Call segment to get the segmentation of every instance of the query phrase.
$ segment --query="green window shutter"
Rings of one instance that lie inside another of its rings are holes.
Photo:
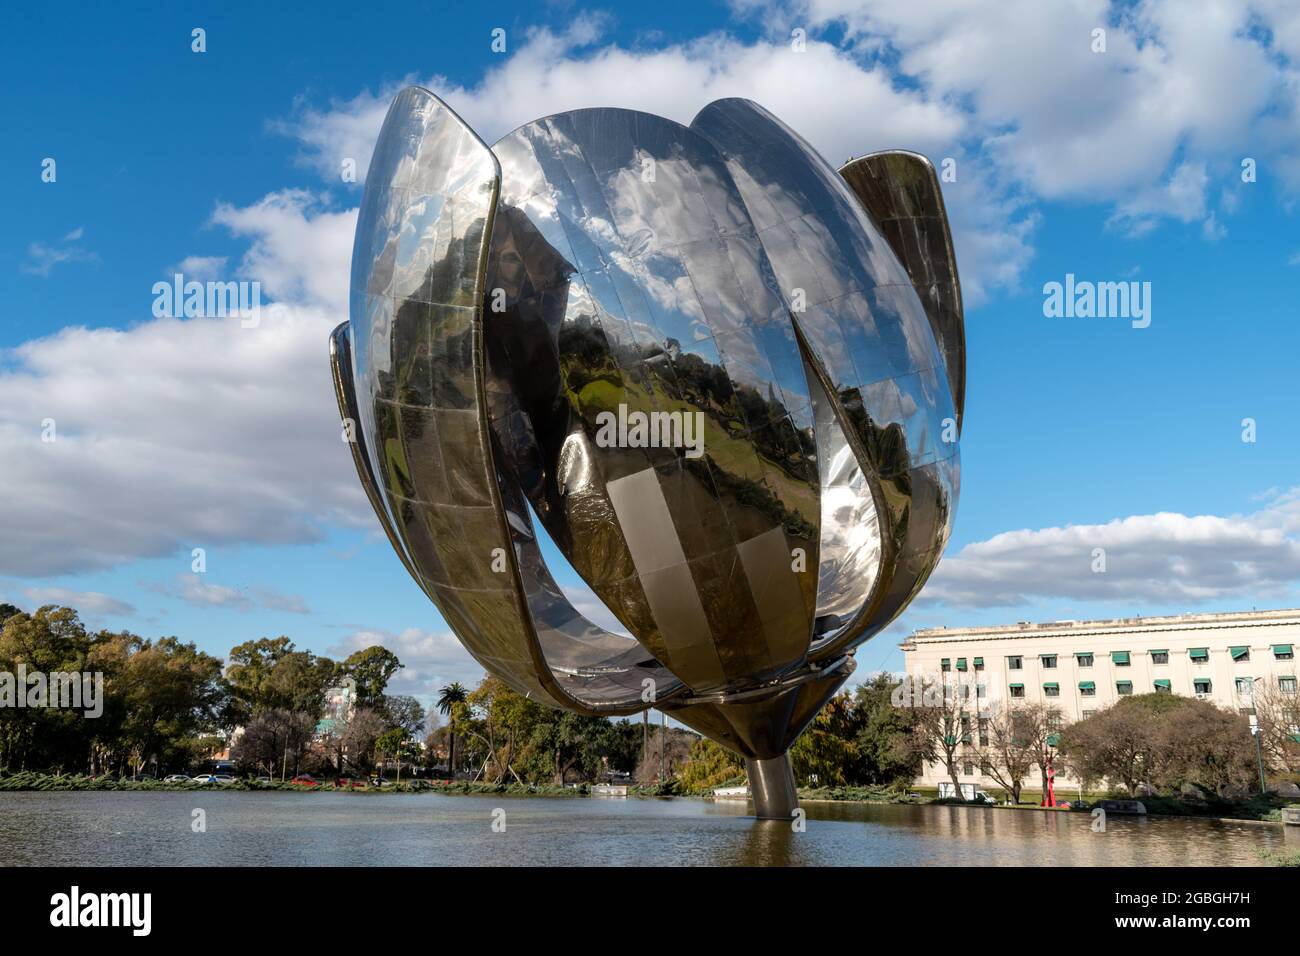
[[[1249,653],[1249,648],[1247,647],[1238,646],[1230,649],[1231,658],[1236,661],[1248,658]]]
[[[1154,681],[1155,687],[1160,690],[1171,690],[1171,680],[1165,679],[1158,679]]]
[[[956,669],[958,671],[965,672],[967,669],[967,658],[957,658]]]
[[[1021,683],[1011,683],[1008,687],[1015,688],[1022,688],[1025,686]]]
[[[1048,746],[1055,747],[1059,746],[1060,737],[1060,733],[1052,733],[1047,736],[1045,741]]]
[[[1293,646],[1289,644],[1281,644],[1272,646],[1275,656],[1284,657],[1291,657],[1293,654]]]
[[[1095,690],[1095,682],[1091,681],[1081,681],[1079,684],[1079,690]]]
[[[1053,689],[1059,689],[1059,682],[1049,682],[1043,684],[1044,688]]]
[[[1168,649],[1152,649],[1147,653],[1152,654],[1164,654],[1168,653]]]
[[[1208,648],[1202,648],[1189,648],[1188,653],[1191,660],[1196,661],[1201,661],[1208,660],[1209,656]]]
[[[1083,652],[1075,652],[1074,657],[1085,657],[1092,656],[1092,652],[1085,651]]]
[[[1130,656],[1128,651],[1114,651],[1111,655],[1113,664],[1126,665],[1130,663]]]
[[[1210,679],[1196,679],[1194,682],[1194,693],[1210,693],[1212,685]]]
[[[984,667],[984,659],[981,657],[975,657],[973,661],[974,667],[978,669]]]
[[[1118,681],[1116,684],[1117,693],[1122,694],[1131,694],[1133,686],[1132,681]]]
[[[1053,660],[1057,659],[1058,655],[1054,653],[1045,653],[1040,655],[1040,659],[1046,660],[1048,659]]]

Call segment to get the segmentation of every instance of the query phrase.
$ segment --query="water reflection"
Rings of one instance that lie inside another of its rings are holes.
[[[1276,826],[1173,819],[1109,819],[1106,833],[1092,833],[1088,815],[972,808],[807,803],[807,832],[794,833],[787,824],[749,819],[744,805],[733,801],[419,796],[366,797],[345,794],[213,793],[21,793],[0,795],[0,860],[13,865],[619,865],[683,866],[688,865],[1154,866],[1259,865],[1259,851],[1300,852],[1300,830]],[[209,831],[198,835],[190,830],[193,807],[204,807]],[[494,833],[490,825],[496,808],[506,810],[506,833]]]

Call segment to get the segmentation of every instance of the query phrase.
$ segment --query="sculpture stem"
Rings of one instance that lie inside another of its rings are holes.
[[[791,820],[798,803],[795,781],[788,753],[778,757],[763,759],[746,758],[746,765],[755,812],[757,819]]]

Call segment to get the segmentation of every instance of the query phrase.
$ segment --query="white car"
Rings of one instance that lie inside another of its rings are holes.
[[[185,783],[190,781],[191,779],[188,775],[180,774],[173,774],[164,778],[163,783],[170,784]]]
[[[218,784],[229,784],[237,782],[235,778],[229,775],[223,774],[201,774],[192,778],[192,782],[207,784],[213,783]]]

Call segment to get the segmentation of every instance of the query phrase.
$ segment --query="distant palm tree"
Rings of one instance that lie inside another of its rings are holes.
[[[448,728],[449,732],[449,758],[448,765],[453,781],[455,774],[455,746],[456,736],[454,732],[454,722],[450,719],[454,705],[466,703],[469,691],[457,681],[441,688],[437,703],[437,710],[444,716],[449,718]]]

